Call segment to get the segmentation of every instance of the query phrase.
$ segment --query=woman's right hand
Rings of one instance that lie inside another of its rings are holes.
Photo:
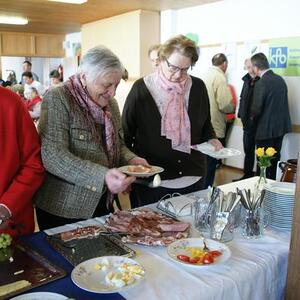
[[[127,176],[123,173],[121,172],[117,169],[109,169],[105,176],[105,182],[110,192],[114,194],[117,194],[128,190],[130,185],[134,182],[136,178],[132,176]]]

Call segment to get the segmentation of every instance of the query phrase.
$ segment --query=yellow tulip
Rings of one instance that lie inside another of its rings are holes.
[[[266,153],[266,155],[271,156],[272,156],[276,153],[278,152],[272,147],[268,147],[270,148],[267,148]]]
[[[264,151],[264,147],[260,148],[256,148],[258,149],[255,151],[257,156],[260,157],[264,156],[265,152]]]

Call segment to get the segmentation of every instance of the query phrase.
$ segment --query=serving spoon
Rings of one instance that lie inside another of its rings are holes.
[[[133,182],[135,183],[144,185],[151,188],[155,188],[160,186],[161,184],[161,178],[159,174],[156,174],[151,182],[146,181],[146,180],[141,179],[137,179]]]

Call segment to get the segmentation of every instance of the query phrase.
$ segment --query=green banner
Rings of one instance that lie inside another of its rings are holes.
[[[295,38],[273,39],[269,41],[269,58],[270,68],[276,73],[282,76],[300,76],[300,37]]]

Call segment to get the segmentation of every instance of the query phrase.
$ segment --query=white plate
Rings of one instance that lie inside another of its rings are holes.
[[[64,300],[69,299],[65,296],[60,294],[48,292],[36,292],[34,293],[30,293],[17,296],[13,298],[10,299],[12,300]]]
[[[119,266],[125,263],[132,265],[136,265],[140,267],[144,270],[142,266],[134,260],[126,257],[116,256],[104,256],[102,257],[94,258],[83,262],[76,266],[73,270],[71,274],[71,279],[76,285],[84,290],[97,293],[114,293],[123,291],[136,285],[140,283],[144,279],[145,275],[142,277],[133,281],[133,283],[122,287],[118,287],[110,285],[106,282],[105,277],[109,272],[119,272],[118,269]],[[108,267],[104,270],[98,270],[94,267],[98,264],[102,264],[108,261],[109,263]]]
[[[132,172],[128,171],[128,166],[123,166],[118,168],[120,171],[128,175],[138,177],[144,177],[144,178],[152,176],[159,173],[163,172],[165,170],[161,167],[157,166],[151,166],[152,170],[152,172],[145,172],[141,173],[137,172]]]
[[[184,239],[178,240],[169,245],[167,249],[168,254],[171,259],[177,262],[185,265],[191,267],[198,268],[202,268],[215,266],[223,263],[227,261],[231,256],[231,252],[229,248],[225,245],[219,242],[209,239],[205,239],[205,242],[210,251],[217,250],[223,253],[222,255],[214,259],[214,263],[210,264],[191,264],[180,260],[176,257],[181,254],[190,256],[190,252],[186,250],[188,247],[192,247],[203,248],[204,244],[202,238],[188,238]]]
[[[191,146],[192,149],[197,150],[205,154],[217,159],[229,158],[230,157],[241,155],[241,151],[231,148],[222,148],[221,150],[217,151],[214,150],[214,146],[206,142],[201,144]]]
[[[296,185],[295,183],[281,182],[271,182],[273,183],[268,183],[265,187],[268,193],[269,192],[270,192],[274,194],[287,195],[294,197],[295,193]]]

